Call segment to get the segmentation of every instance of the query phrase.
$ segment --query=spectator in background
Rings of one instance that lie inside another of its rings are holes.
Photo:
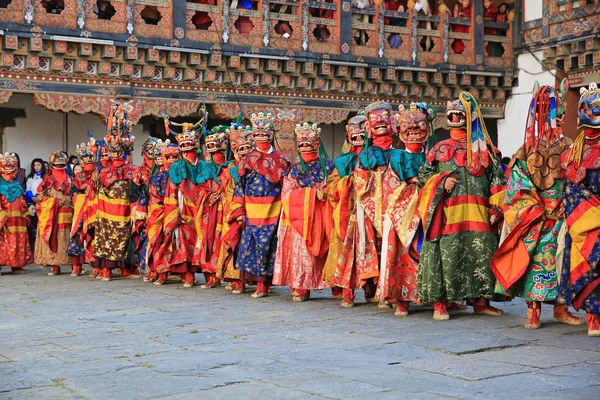
[[[23,188],[25,188],[26,181],[27,177],[26,176],[26,171],[25,169],[21,167],[20,158],[18,154],[14,153],[12,153],[16,156],[17,162],[17,166],[18,170],[17,171],[16,180],[20,183]]]
[[[83,167],[80,165],[78,164],[73,167],[73,176],[75,176],[80,173],[83,172]]]
[[[498,12],[495,17],[494,21],[500,23],[508,23],[509,21],[509,17],[508,13],[509,11],[509,7],[507,3],[502,3],[498,8]],[[497,34],[500,36],[506,36],[506,30],[504,29],[497,29]]]
[[[362,29],[357,29],[353,36],[357,45],[365,45],[367,40],[366,36],[366,32]],[[358,24],[365,23],[369,23],[369,16],[361,14],[352,14],[351,18],[353,23]],[[370,5],[369,0],[355,0],[352,2],[352,6],[361,10],[365,8]]]
[[[313,34],[317,41],[324,42],[328,40],[331,34],[327,27],[322,24],[320,24],[314,29]],[[328,9],[316,8],[310,8],[311,16],[319,18],[330,19],[333,17],[333,11]],[[330,2],[332,1],[318,0],[320,2]]]
[[[46,164],[41,158],[37,158],[32,161],[31,165],[31,169],[26,182],[26,199],[28,203],[32,201],[37,195],[37,191],[38,187],[41,183],[44,176],[47,170],[45,164]]]
[[[38,220],[36,205],[29,202],[27,212],[27,225],[28,235],[30,243],[32,249],[35,248],[35,241],[37,232]]]
[[[407,2],[401,2],[401,0],[388,0],[384,2],[384,6],[385,10],[399,12],[406,12],[405,3]],[[387,25],[401,27],[406,27],[406,20],[401,18],[385,17],[385,24]],[[402,39],[398,33],[394,33],[388,38],[388,42],[391,48],[398,49],[402,44]]]
[[[274,28],[275,32],[285,38],[290,38],[293,32],[293,30],[289,22],[285,20],[279,20],[276,24]],[[270,4],[270,11],[275,13],[286,14],[293,14],[293,8],[287,5],[275,4]]]
[[[458,3],[455,5],[453,15],[454,18],[471,19],[472,15],[472,5],[470,0],[458,0]],[[462,39],[456,39],[452,42],[451,47],[455,54],[462,54],[466,50],[466,46]],[[453,32],[464,33],[470,33],[470,26],[467,25],[453,24],[451,28]]]
[[[484,21],[490,21],[494,22],[498,13],[498,8],[493,4],[493,0],[484,0]],[[485,48],[487,56],[493,56],[497,57],[502,56],[502,52],[498,47],[499,44],[494,42],[488,42]],[[492,28],[484,28],[484,35],[497,35],[496,29]]]
[[[70,176],[74,176],[74,172],[73,171],[75,166],[78,165],[79,165],[79,160],[77,156],[73,155],[69,157],[69,161],[67,170],[67,174]]]
[[[452,17],[452,14],[449,9],[444,0],[437,0],[437,6],[436,15],[440,17],[441,18],[445,13],[447,17]]]

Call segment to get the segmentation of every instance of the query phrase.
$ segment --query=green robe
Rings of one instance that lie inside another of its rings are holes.
[[[419,207],[425,230],[425,237],[420,258],[417,296],[422,302],[455,301],[484,297],[491,300],[494,296],[495,277],[490,267],[490,260],[497,248],[499,239],[497,225],[490,226],[489,221],[492,213],[500,219],[504,191],[505,179],[498,159],[490,160],[488,167],[478,171],[470,171],[464,166],[466,155],[466,144],[449,139],[439,143],[430,151],[427,163],[420,168],[419,180],[422,190],[419,201]],[[451,193],[447,193],[443,187],[446,179],[452,172],[458,181]]]

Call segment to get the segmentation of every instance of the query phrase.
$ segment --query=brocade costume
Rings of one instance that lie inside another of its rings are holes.
[[[243,207],[245,219],[245,228],[241,237],[239,253],[236,262],[235,268],[240,271],[240,277],[247,283],[260,282],[270,284],[273,273],[277,243],[277,230],[281,209],[281,194],[283,178],[290,164],[282,153],[273,149],[268,153],[263,153],[257,149],[250,152],[239,170],[239,182],[235,190],[233,201]]]
[[[328,176],[334,171],[334,166],[321,149],[320,128],[315,124],[296,125],[295,133],[300,162],[291,167],[290,172],[283,178],[282,193],[282,213],[277,235],[278,239],[273,279],[273,285],[289,286],[294,296],[294,301],[303,301],[309,298],[311,290],[323,289],[329,286],[323,279],[323,273],[328,251],[332,217],[332,209],[326,195]]]
[[[447,308],[448,302],[466,300],[479,302],[474,304],[475,311],[498,316],[501,312],[487,305],[487,300],[494,298],[495,277],[490,267],[490,260],[498,246],[498,229],[493,222],[501,217],[501,209],[504,193],[505,178],[488,136],[477,104],[470,94],[462,92],[459,101],[449,102],[447,110],[448,124],[451,129],[451,139],[440,142],[429,151],[426,164],[420,168],[419,183],[422,188],[419,199],[419,210],[424,228],[425,237],[421,252],[418,279],[418,297],[420,301],[434,303],[434,319],[448,319]],[[448,190],[445,185],[449,178],[457,181],[452,189]],[[467,106],[471,109],[467,115]]]
[[[56,275],[60,273],[60,266],[71,265],[71,259],[67,252],[73,216],[73,209],[71,200],[72,188],[72,183],[66,173],[67,157],[64,152],[54,152],[50,158],[51,171],[46,174],[42,182],[38,187],[38,195],[36,196],[38,220],[38,227],[34,255],[35,263],[43,267],[51,266],[52,270],[48,275]]]
[[[563,154],[562,163],[566,170],[566,178],[563,193],[567,231],[561,275],[562,282],[559,295],[563,302],[571,302],[576,310],[582,309],[587,312],[588,336],[600,337],[600,165],[600,109],[599,104],[600,90],[595,82],[580,90],[581,96],[578,109],[578,127],[582,132],[572,147]]]
[[[524,327],[530,329],[540,328],[541,302],[555,302],[559,283],[557,267],[562,262],[559,238],[564,222],[562,214],[563,177],[564,173],[559,162],[561,154],[571,140],[562,137],[561,125],[565,114],[565,108],[562,100],[568,88],[564,80],[560,92],[549,86],[543,86],[535,91],[530,107],[524,145],[515,154],[509,166],[509,176],[504,203],[504,226],[500,246],[490,263],[498,281],[496,292],[527,299],[528,305],[528,319]],[[565,305],[554,306],[554,321],[571,324],[579,324],[584,322],[569,314]]]
[[[0,156],[0,267],[5,266],[10,267],[13,273],[24,273],[23,267],[33,262],[27,228],[27,204],[25,198],[25,191],[22,184],[16,178],[18,161],[14,154],[7,153]]]
[[[132,230],[131,225],[131,204],[130,191],[133,184],[133,168],[127,162],[125,158],[133,149],[134,137],[130,135],[131,129],[131,123],[123,106],[119,103],[115,103],[111,108],[110,114],[107,120],[107,134],[103,145],[107,148],[110,161],[99,170],[98,199],[94,240],[94,247],[95,267],[100,268],[103,281],[111,281],[111,271],[116,268],[120,269],[123,278],[137,278],[139,273],[135,263],[134,248],[131,241]]]

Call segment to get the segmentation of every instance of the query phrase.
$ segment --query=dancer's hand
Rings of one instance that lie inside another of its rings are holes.
[[[454,189],[454,188],[458,182],[458,179],[455,178],[450,176],[451,177],[446,178],[446,180],[444,184],[444,188],[448,194],[449,193]]]
[[[494,214],[493,214],[491,215],[490,216],[490,225],[495,225],[498,221],[498,217]]]

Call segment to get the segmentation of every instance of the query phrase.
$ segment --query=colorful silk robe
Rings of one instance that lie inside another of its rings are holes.
[[[198,209],[195,220],[199,249],[198,255],[199,259],[198,264],[200,265],[202,272],[211,273],[217,273],[217,269],[223,226],[223,215],[224,209],[225,193],[229,178],[229,173],[228,166],[233,162],[228,162],[224,165],[220,166],[213,161],[206,164],[206,172],[203,176],[202,181],[199,181],[200,197],[198,203]],[[211,196],[219,196],[217,201],[211,204]]]
[[[146,263],[150,272],[164,273],[169,272],[169,259],[167,250],[171,244],[171,235],[165,235],[164,224],[164,201],[166,194],[169,176],[168,171],[158,171],[151,179],[148,191],[149,197],[149,202],[147,223],[148,243],[146,250]]]
[[[355,253],[357,241],[356,195],[352,173],[356,167],[358,160],[358,155],[351,152],[338,157],[335,161],[335,171],[331,174],[328,185],[328,196],[333,210],[332,217],[333,221],[330,238],[329,250],[323,273],[323,281],[330,285],[350,289],[360,288],[363,283],[357,278]]]
[[[394,303],[400,301],[416,301],[419,254],[422,238],[420,226],[420,219],[417,212],[418,198],[418,185],[415,180],[418,176],[419,169],[425,162],[425,153],[411,153],[407,151],[397,151],[390,158],[390,167],[384,174],[382,182],[383,228],[380,267],[379,299]]]
[[[283,178],[289,167],[289,163],[283,153],[274,150],[268,154],[253,149],[247,156],[242,168],[239,169],[239,183],[235,190],[234,201],[243,207],[246,226],[242,234],[239,252],[235,268],[241,271],[241,278],[247,281],[268,281],[272,278],[277,244],[277,230],[281,209],[281,192]]]
[[[133,173],[133,183],[139,187],[140,197],[131,206],[131,216],[133,224],[132,236],[131,238],[135,248],[135,261],[142,269],[146,270],[146,257],[148,241],[147,228],[147,220],[149,196],[148,189],[149,181],[152,174],[152,168],[145,164],[134,168]]]
[[[497,293],[504,293],[534,301],[555,301],[558,286],[557,263],[558,239],[564,220],[559,217],[562,202],[563,180],[560,165],[550,163],[558,159],[565,146],[560,143],[550,148],[541,147],[537,149],[536,156],[548,164],[543,170],[530,168],[527,164],[535,161],[532,156],[529,160],[524,148],[519,149],[509,166],[510,171],[504,204],[504,225],[501,244],[491,261],[492,269],[498,280]]]
[[[73,217],[73,210],[71,198],[71,180],[67,177],[63,180],[58,180],[54,178],[52,170],[44,178],[42,182],[38,187],[38,197],[40,200],[37,207],[38,221],[38,227],[35,246],[35,253],[34,255],[35,263],[41,266],[54,266],[71,265],[71,258],[67,253],[68,246]]]
[[[566,178],[564,186],[564,199],[566,223],[569,231],[566,236],[564,255],[561,272],[561,284],[559,288],[559,297],[561,301],[571,302],[576,309],[584,309],[587,313],[600,314],[600,165],[600,143],[596,140],[587,140],[583,152],[583,159],[580,165],[571,164],[567,163],[568,151],[563,154],[563,163],[566,167]]]
[[[235,269],[235,262],[239,248],[239,243],[244,224],[237,221],[238,217],[244,215],[244,211],[242,205],[233,201],[234,193],[239,180],[238,170],[238,166],[234,164],[230,164],[223,172],[224,190],[222,201],[223,205],[223,226],[221,234],[221,245],[218,254],[216,273],[217,278],[227,281],[231,281],[240,279],[240,271]]]
[[[101,167],[99,178],[98,199],[94,240],[95,267],[100,268],[122,268],[131,269],[135,264],[133,249],[131,245],[131,205],[128,194],[134,172],[128,163],[121,166],[112,165]]]
[[[27,206],[25,198],[25,192],[22,185],[16,179],[11,182],[7,181],[0,177],[0,266],[6,266],[16,268],[21,268],[33,262],[33,261],[27,229]]]
[[[467,149],[466,143],[449,139],[439,143],[429,152],[426,164],[420,168],[419,181],[422,186],[419,199],[419,212],[421,216],[425,235],[420,257],[417,296],[422,302],[455,301],[484,297],[490,300],[494,295],[495,278],[490,267],[490,260],[498,246],[498,237],[497,228],[489,223],[491,213],[501,218],[501,208],[504,197],[505,181],[499,160],[495,159],[496,163],[491,162],[488,167],[475,170],[466,167]],[[452,173],[459,181],[450,194],[444,190],[445,180]]]
[[[363,284],[372,277],[376,283],[381,275],[379,269],[384,217],[383,192],[383,182],[388,179],[388,165],[391,157],[403,151],[396,149],[383,150],[373,145],[359,154],[360,168],[353,170],[354,184],[356,192],[357,223],[356,262],[357,276]]]
[[[288,175],[283,179],[282,194],[282,209],[281,220],[278,230],[278,239],[273,278],[273,285],[286,286],[295,289],[318,290],[328,286],[323,280],[323,272],[329,245],[329,238],[331,230],[331,219],[332,209],[325,195],[327,187],[326,176],[324,176],[318,160],[306,164],[307,172],[302,172],[299,164],[294,165]],[[333,172],[334,164],[328,159],[324,160],[328,175]]]
[[[92,244],[93,236],[93,229],[89,225],[94,223],[89,218],[95,218],[95,209],[97,201],[94,195],[94,179],[97,175],[95,170],[80,172],[73,177],[73,200],[74,213],[68,249],[68,253],[72,258],[73,265],[81,265],[87,262],[92,265],[94,261],[93,256],[93,248]]]
[[[170,258],[170,272],[178,273],[195,272],[199,269],[197,242],[197,234],[195,224],[195,217],[201,193],[198,184],[207,180],[205,175],[207,170],[205,162],[198,159],[196,165],[192,165],[183,158],[171,165],[169,172],[169,179],[164,200],[164,229],[166,233],[171,235]],[[208,180],[213,176],[209,175]]]

